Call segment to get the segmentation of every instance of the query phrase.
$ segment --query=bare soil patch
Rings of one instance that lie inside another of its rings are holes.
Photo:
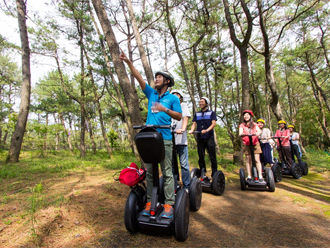
[[[75,172],[63,177],[43,179],[40,175],[26,181],[8,180],[4,188],[7,193],[0,206],[0,213],[2,221],[0,225],[0,247],[122,247],[143,246],[160,247],[185,246],[190,247],[194,246],[257,247],[325,247],[330,245],[330,181],[328,172],[317,174],[311,170],[309,175],[299,180],[295,180],[290,177],[284,178],[283,182],[276,184],[276,192],[240,190],[238,171],[226,174],[226,189],[224,195],[216,196],[203,192],[202,208],[197,212],[191,212],[189,236],[186,242],[177,242],[173,236],[160,236],[148,235],[140,233],[132,235],[126,231],[123,220],[125,201],[130,189],[114,180],[112,176],[115,171],[93,168],[85,171]],[[40,199],[44,205],[32,216],[30,204],[27,199],[31,194],[29,189],[41,181],[44,191]],[[34,227],[37,236],[33,237],[32,233],[31,216],[35,217],[36,223]]]

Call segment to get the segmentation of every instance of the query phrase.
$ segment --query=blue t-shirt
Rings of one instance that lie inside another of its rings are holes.
[[[159,96],[158,92],[147,84],[145,90],[143,90],[144,93],[148,99],[148,111],[146,124],[159,125],[171,125],[171,118],[167,113],[163,112],[153,112],[151,108],[153,105],[153,103],[157,102],[163,105],[164,107],[177,112],[182,113],[180,102],[179,98],[178,97],[174,95],[169,93],[168,91],[163,94]],[[172,140],[172,138],[171,129],[157,129],[158,132],[162,133],[164,140]]]
[[[200,111],[195,114],[192,121],[197,123],[197,131],[202,131],[203,129],[207,130],[206,129],[211,126],[213,120],[217,120],[215,112],[212,111],[208,109],[205,111]],[[212,130],[204,134],[201,134],[201,138],[204,139],[215,137],[214,136],[213,128]]]

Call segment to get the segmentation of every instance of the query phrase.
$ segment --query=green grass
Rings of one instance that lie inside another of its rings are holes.
[[[311,166],[315,167],[317,172],[319,172],[330,171],[330,155],[327,153],[321,150],[314,150],[310,149],[309,151],[307,148],[307,154],[303,156],[303,160],[305,161]]]
[[[64,176],[70,171],[82,169],[86,168],[101,167],[109,169],[121,169],[127,167],[132,162],[137,162],[135,156],[130,152],[114,152],[111,159],[109,158],[107,153],[102,151],[97,153],[96,155],[88,153],[84,159],[79,158],[79,154],[72,155],[69,151],[56,151],[56,153],[48,153],[41,157],[37,156],[37,152],[33,151],[25,151],[21,153],[20,160],[18,163],[4,163],[7,152],[3,151],[0,151],[0,179],[11,178],[17,178],[27,176],[31,174],[50,173],[55,173]]]
[[[109,169],[117,169],[119,170],[128,166],[132,162],[139,164],[134,155],[131,151],[114,151],[110,160],[106,151],[98,151],[95,155],[90,152],[88,152],[85,158],[81,159],[79,156],[79,151],[75,151],[73,155],[68,151],[55,151],[44,153],[40,157],[40,151],[22,151],[20,157],[20,162],[14,164],[12,163],[4,163],[8,152],[0,149],[0,183],[2,179],[13,178],[23,179],[30,176],[32,174],[56,174],[59,176],[64,177],[72,171],[81,170],[88,168],[95,168],[99,167]],[[308,150],[308,154],[304,156],[304,160],[318,172],[330,171],[330,156],[325,152],[318,150]],[[225,155],[231,150],[222,150],[217,157],[218,165],[218,169],[224,170],[230,172],[238,168],[238,165],[234,165],[232,159]],[[198,155],[196,149],[189,149],[189,162],[190,168],[198,168]],[[211,167],[208,154],[205,155],[205,160],[208,170]],[[318,177],[318,174],[311,174],[307,177]]]

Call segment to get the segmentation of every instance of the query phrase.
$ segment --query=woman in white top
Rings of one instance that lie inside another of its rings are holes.
[[[261,131],[262,131],[260,137],[259,135],[259,140],[260,140],[263,157],[262,161],[266,166],[266,164],[270,164],[270,166],[273,166],[272,150],[271,146],[269,142],[271,139],[271,133],[269,129],[264,127],[265,125],[265,121],[262,119],[258,119],[257,122],[258,125]]]
[[[297,157],[299,164],[301,164],[301,152],[299,144],[299,133],[295,132],[294,131],[295,128],[294,125],[289,125],[288,128],[290,131],[290,136],[291,144],[292,144],[291,148],[293,152],[293,155]]]

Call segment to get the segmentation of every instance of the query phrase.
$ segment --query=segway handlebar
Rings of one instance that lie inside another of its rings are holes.
[[[166,129],[170,129],[171,127],[171,125],[154,125],[149,124],[145,125],[133,126],[133,129],[141,129],[146,127],[159,128]]]
[[[200,131],[193,131],[192,134],[200,134],[202,132]]]
[[[248,136],[256,136],[256,134],[245,134],[241,135],[241,137]]]

